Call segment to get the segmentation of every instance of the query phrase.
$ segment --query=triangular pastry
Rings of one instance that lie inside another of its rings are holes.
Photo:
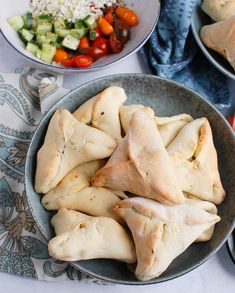
[[[176,257],[182,253],[205,231],[221,219],[217,215],[213,215],[199,208],[186,204],[170,206],[164,205],[152,200],[139,197],[134,197],[122,201],[115,207],[115,211],[125,220],[131,231],[135,243],[137,258],[137,265],[135,273],[137,278],[144,281],[152,279],[161,275]]]
[[[188,124],[181,129],[177,136],[167,148],[167,150],[170,155],[178,181],[183,191],[203,200],[209,201],[215,204],[220,204],[223,200],[225,196],[225,192],[220,179],[220,175],[218,170],[217,153],[213,143],[213,139],[211,129],[208,120],[205,118],[199,118]]]
[[[209,48],[217,52],[222,55],[227,60],[235,70],[235,15],[223,21],[218,22],[213,24],[203,26],[200,32],[200,36],[202,40],[203,43]]]
[[[131,105],[124,105],[120,107],[120,116],[121,124],[125,134],[127,133],[129,126],[130,121],[134,113],[138,111],[142,111],[147,114],[150,118],[153,118],[154,116],[154,112],[152,108],[139,104],[133,104]]]
[[[55,229],[56,235],[49,243],[48,248],[50,255],[56,259],[67,261],[75,261],[102,258],[107,258],[114,259],[130,263],[134,263],[136,260],[136,256],[134,244],[132,239],[123,227],[111,218],[103,217],[92,217],[79,212],[63,209],[62,209],[52,218],[51,222]]]
[[[216,206],[212,203],[207,201],[203,201],[194,197],[190,195],[187,195],[187,197],[185,203],[202,209],[209,213],[216,215],[217,214],[217,210]],[[203,242],[208,241],[212,238],[214,231],[215,225],[214,225],[200,235],[195,241],[196,242]]]
[[[118,221],[118,222],[122,222],[122,220],[113,210],[114,205],[122,199],[127,197],[123,192],[113,191],[106,188],[102,188],[90,187],[91,183],[90,181],[95,172],[101,168],[105,164],[105,160],[96,160],[89,162],[85,163],[76,167],[65,176],[57,186],[44,195],[42,199],[42,203],[45,208],[49,210],[57,210],[61,208],[76,210],[94,216],[100,216],[111,217]]]
[[[201,9],[207,14],[216,22],[224,20],[229,18],[235,15],[235,1],[233,0],[203,0],[203,2],[201,6]]]
[[[39,193],[46,193],[57,185],[66,174],[76,166],[89,161],[109,157],[112,153],[116,146],[115,140],[105,133],[97,129],[88,126],[76,120],[68,110],[57,110],[51,119],[45,138],[44,143],[38,152],[37,157],[37,164],[35,182],[35,190]]]
[[[128,191],[134,194],[158,200],[167,204],[178,204],[184,202],[184,196],[177,182],[176,176],[168,154],[163,144],[158,130],[154,120],[150,118],[142,111],[138,111],[133,114],[129,127],[128,133],[114,152],[105,166],[95,174],[92,181],[94,186],[99,187],[107,187],[116,190]]]
[[[119,141],[121,140],[121,128],[119,116],[119,112],[120,106],[126,101],[127,97],[123,88],[115,86],[111,86],[98,95],[94,97],[86,102],[76,110],[73,114],[76,119],[81,122],[101,130],[108,134],[116,140]]]

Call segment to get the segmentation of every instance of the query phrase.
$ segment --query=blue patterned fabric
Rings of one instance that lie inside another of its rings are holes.
[[[228,108],[231,104],[229,91],[227,83],[227,78],[218,71],[205,57],[198,48],[190,30],[190,24],[192,13],[197,1],[195,0],[165,0],[161,2],[161,9],[160,18],[157,26],[150,39],[141,51],[144,60],[156,75],[166,78],[172,79],[189,87],[196,91],[220,109]]]

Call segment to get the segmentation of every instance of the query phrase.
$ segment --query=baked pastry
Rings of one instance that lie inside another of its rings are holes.
[[[92,180],[93,186],[100,187],[107,187],[116,190],[128,191],[134,194],[154,199],[166,204],[179,204],[184,202],[184,196],[180,187],[177,182],[176,176],[168,154],[162,142],[158,129],[154,120],[141,111],[138,111],[133,114],[127,134],[114,152],[105,166],[96,173]]]
[[[124,105],[120,107],[120,116],[121,124],[125,134],[128,132],[129,124],[134,113],[138,111],[142,111],[147,114],[150,118],[153,118],[154,116],[154,112],[152,108],[139,104],[134,104],[130,105]]]
[[[114,191],[106,188],[102,188],[90,187],[91,183],[90,181],[92,176],[105,164],[105,160],[96,160],[94,161],[88,162],[76,167],[65,176],[57,186],[44,195],[42,199],[42,203],[45,208],[49,210],[57,210],[61,208],[71,209],[82,212],[94,216],[100,216],[111,217],[118,221],[122,223],[120,218],[113,210],[114,205],[123,199],[128,197],[122,192]]]
[[[96,128],[103,131],[108,134],[116,140],[119,141],[121,140],[121,128],[119,116],[119,110],[120,106],[124,103],[127,97],[123,88],[115,86],[111,86],[103,91],[103,92],[94,97],[86,102],[76,110],[73,114],[76,119],[81,122]]]
[[[167,148],[169,154],[179,183],[183,191],[203,200],[209,201],[215,204],[220,204],[223,200],[225,196],[225,192],[222,185],[218,169],[217,154],[214,144],[211,129],[208,120],[205,118],[201,118],[193,121],[188,124],[181,129],[177,136]]]
[[[203,11],[211,17],[216,22],[225,20],[235,15],[235,0],[204,0],[201,7]]]
[[[122,201],[116,205],[115,210],[125,220],[131,231],[135,243],[137,258],[137,265],[135,274],[138,279],[144,281],[152,279],[161,275],[175,258],[182,253],[204,232],[220,220],[218,216],[214,215],[194,206],[185,204],[180,205],[168,206],[149,199],[138,197],[134,197]]]
[[[185,203],[202,209],[209,213],[216,215],[218,211],[217,210],[216,206],[212,203],[207,201],[203,201],[196,198],[190,195],[187,195],[186,201]],[[202,242],[209,241],[212,237],[214,233],[214,231],[215,225],[214,225],[200,235],[195,241],[196,242]]]
[[[45,138],[44,143],[38,152],[37,157],[37,164],[35,182],[35,190],[39,193],[46,193],[57,185],[66,174],[76,166],[89,161],[109,157],[112,153],[116,146],[116,141],[105,133],[97,129],[88,126],[76,120],[68,110],[57,110],[51,119]]]
[[[134,263],[136,260],[136,256],[134,244],[132,239],[123,227],[111,218],[101,217],[92,217],[76,211],[62,209],[52,218],[51,223],[54,226],[56,235],[48,244],[48,249],[50,254],[53,258],[65,261],[75,261],[102,258],[107,258],[114,259],[130,263]]]
[[[222,55],[231,65],[235,70],[235,16],[232,17],[227,19],[223,21],[209,25],[203,26],[200,32],[200,34],[202,41],[206,46]]]

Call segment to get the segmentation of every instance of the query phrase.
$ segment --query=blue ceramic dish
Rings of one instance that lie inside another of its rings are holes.
[[[52,108],[43,118],[35,132],[29,147],[26,161],[25,178],[26,193],[30,209],[37,224],[40,230],[47,240],[50,240],[54,233],[49,223],[52,213],[45,210],[40,202],[40,195],[34,191],[34,183],[36,160],[36,156],[37,152],[43,143],[49,122],[56,109],[63,108],[73,111],[88,99],[97,94],[106,88],[112,85],[120,86],[124,88],[128,97],[128,103],[141,103],[152,107],[159,116],[172,115],[183,113],[189,113],[195,118],[205,116],[209,119],[213,132],[215,145],[218,152],[220,172],[227,196],[223,204],[218,207],[219,215],[222,219],[216,226],[215,232],[211,241],[204,243],[197,243],[190,246],[184,253],[177,257],[165,272],[159,278],[144,282],[136,280],[135,276],[127,267],[124,263],[111,260],[99,260],[80,261],[72,264],[77,268],[87,274],[106,281],[123,284],[148,284],[162,282],[179,276],[186,273],[195,268],[204,262],[217,251],[226,240],[234,227],[235,211],[235,138],[232,129],[220,113],[211,105],[194,92],[174,82],[162,79],[154,76],[139,74],[124,74],[105,77],[85,84],[69,93]]]
[[[201,7],[202,1],[198,0],[194,11],[192,15],[191,24],[192,31],[195,39],[200,48],[204,54],[213,65],[224,74],[230,78],[234,80],[235,80],[235,72],[231,65],[220,55],[216,52],[206,47],[202,42],[200,38],[200,30],[202,26],[212,24],[212,21],[209,16],[202,11]]]

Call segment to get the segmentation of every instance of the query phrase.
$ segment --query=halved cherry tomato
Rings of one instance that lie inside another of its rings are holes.
[[[55,62],[62,63],[62,61],[69,58],[69,55],[65,50],[61,49],[56,49],[56,52],[54,58],[53,58]]]
[[[122,51],[123,47],[122,43],[118,39],[115,33],[112,33],[109,38],[109,46],[112,52],[114,53],[118,53]]]
[[[116,16],[112,11],[110,11],[105,15],[104,19],[105,18],[109,24],[113,25],[115,20]]]
[[[76,66],[75,61],[76,56],[72,56],[74,57],[70,57],[61,61],[61,64],[65,66],[66,67],[70,68],[71,67],[75,67]]]
[[[95,48],[97,48],[101,50],[106,54],[108,54],[109,50],[108,40],[105,39],[101,37],[97,38],[92,44],[92,47]]]
[[[93,59],[89,56],[81,55],[79,55],[75,57],[75,63],[76,67],[81,68],[86,68],[91,66],[93,62]]]
[[[116,14],[118,18],[128,23],[130,27],[131,26],[135,26],[138,25],[138,17],[135,13],[135,12],[125,7],[118,7],[115,11]]]
[[[102,34],[106,35],[110,35],[114,30],[112,26],[105,18],[102,17],[98,19],[98,24],[100,29],[102,33]]]
[[[115,22],[115,32],[117,37],[121,42],[122,44],[126,44],[130,39],[131,32],[130,27],[127,23],[119,19],[118,18]]]
[[[79,53],[83,55],[90,56],[93,60],[94,61],[95,61],[102,57],[106,55],[106,53],[98,48],[90,47],[91,48],[86,48],[78,50]]]
[[[78,48],[80,49],[85,48],[89,48],[90,46],[89,40],[87,36],[84,36],[80,41]]]
[[[97,27],[96,29],[95,27],[96,34],[96,38],[102,37],[102,33],[99,27]]]

